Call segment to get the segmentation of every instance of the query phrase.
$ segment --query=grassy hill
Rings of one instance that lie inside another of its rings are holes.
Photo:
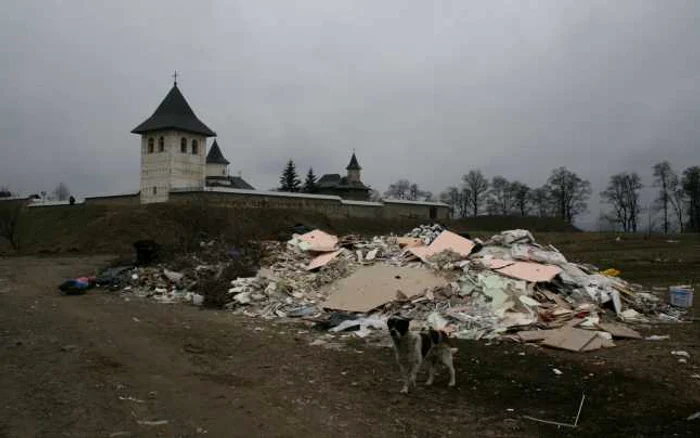
[[[140,239],[152,239],[162,244],[180,248],[195,244],[203,238],[224,237],[230,240],[283,239],[290,238],[290,228],[299,223],[339,234],[377,235],[391,232],[402,233],[425,221],[417,220],[331,219],[319,213],[282,210],[244,210],[203,205],[152,204],[143,206],[113,207],[83,205],[28,208],[23,214],[20,227],[20,252],[24,254],[49,254],[73,252],[82,253],[115,253],[131,251],[133,242]],[[505,229],[524,228],[534,231],[576,231],[575,228],[556,219],[523,217],[479,217],[449,221],[442,224],[458,231],[497,232]],[[9,248],[0,244],[0,251],[7,253]]]

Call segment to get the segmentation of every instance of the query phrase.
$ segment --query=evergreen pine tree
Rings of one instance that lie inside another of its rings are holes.
[[[290,159],[286,166],[280,179],[280,191],[293,192],[299,192],[300,190],[301,182],[298,177],[295,165],[291,159]]]
[[[314,173],[312,168],[310,168],[307,174],[303,189],[304,192],[309,193],[314,193],[317,191],[317,187],[316,183],[317,179],[315,174]]]

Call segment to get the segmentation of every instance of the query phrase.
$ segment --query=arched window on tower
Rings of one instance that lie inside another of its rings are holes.
[[[181,153],[186,153],[187,151],[187,141],[185,137],[182,137],[181,140]]]
[[[149,154],[154,153],[154,140],[153,138],[149,138],[148,143],[148,152]]]
[[[158,146],[159,144],[159,152],[164,152],[164,139],[161,135],[161,137],[159,137]]]
[[[192,154],[194,155],[198,155],[198,141],[193,139],[192,142],[192,148],[191,146]]]

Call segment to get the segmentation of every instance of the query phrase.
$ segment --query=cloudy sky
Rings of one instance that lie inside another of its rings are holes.
[[[405,177],[437,193],[473,168],[540,186],[552,168],[565,165],[591,181],[597,194],[611,173],[637,170],[649,184],[652,164],[666,158],[679,168],[700,162],[700,2],[693,0],[553,0],[549,1],[387,0],[124,0],[107,2],[88,0],[4,0],[0,6],[0,132],[3,136],[0,163],[0,184],[24,193],[51,189],[62,180],[79,196],[139,189],[139,139],[129,131],[150,115],[171,87],[173,70],[180,72],[179,86],[200,118],[215,131],[232,168],[259,189],[274,188],[285,161],[292,157],[304,173],[311,165],[318,174],[343,171],[355,147],[366,183],[382,191],[393,181]]]

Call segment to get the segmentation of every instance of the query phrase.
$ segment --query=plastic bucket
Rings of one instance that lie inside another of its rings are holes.
[[[692,307],[693,299],[693,287],[685,285],[680,286],[672,286],[669,288],[670,294],[670,304],[677,307]]]

